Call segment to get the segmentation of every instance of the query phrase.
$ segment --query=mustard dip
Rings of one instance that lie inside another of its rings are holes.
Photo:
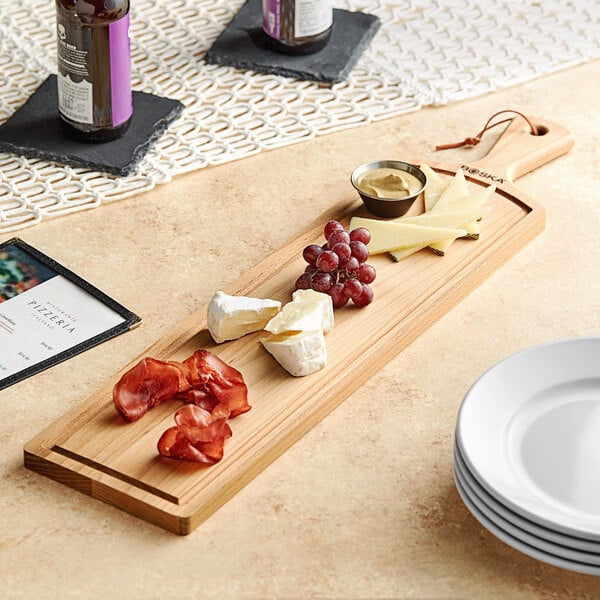
[[[392,168],[378,168],[368,172],[357,181],[357,187],[363,192],[371,196],[379,198],[402,199],[418,193],[423,187],[422,182],[408,172]]]

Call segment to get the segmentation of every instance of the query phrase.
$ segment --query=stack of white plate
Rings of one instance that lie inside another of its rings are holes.
[[[456,427],[454,471],[457,488],[466,506],[481,524],[504,542],[528,555],[559,567],[600,576],[600,337],[587,337],[549,343],[524,350],[500,362],[481,376],[468,392],[460,408]]]

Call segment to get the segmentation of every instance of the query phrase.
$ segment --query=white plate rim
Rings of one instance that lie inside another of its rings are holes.
[[[460,473],[476,494],[493,510],[507,520],[512,522],[520,528],[542,538],[557,544],[570,547],[587,552],[600,553],[600,542],[574,536],[549,528],[528,519],[516,512],[493,496],[484,488],[470,471],[464,461],[459,447],[455,445],[454,454],[455,464],[459,467]]]
[[[570,515],[558,512],[532,495],[527,499],[533,501],[536,510],[530,510],[531,503],[526,505],[519,494],[510,493],[514,491],[507,487],[500,489],[492,484],[477,465],[477,456],[470,455],[469,450],[463,439],[462,426],[464,414],[482,382],[509,361],[519,360],[531,353],[543,352],[550,348],[554,348],[564,345],[600,344],[600,336],[585,336],[581,337],[561,339],[532,346],[516,352],[497,362],[483,373],[471,386],[461,404],[458,414],[455,435],[455,443],[460,448],[463,461],[481,486],[501,503],[524,517],[545,527],[564,534],[593,541],[600,542],[600,519],[580,521]],[[528,491],[523,488],[519,488],[519,492]],[[512,484],[517,484],[516,477]],[[600,346],[598,352],[600,357]]]
[[[471,500],[477,504],[477,508],[504,530],[522,541],[549,553],[566,559],[593,565],[600,567],[600,543],[593,548],[572,546],[572,542],[580,541],[555,533],[551,540],[544,536],[549,532],[534,524],[528,523],[522,519],[515,513],[502,511],[502,506],[488,502],[489,496],[481,495],[476,483],[472,480],[472,476],[460,462],[460,456],[456,456],[456,451],[454,464],[455,474],[459,478]],[[475,501],[485,505],[485,509]],[[531,525],[535,526],[531,529]]]
[[[577,572],[596,576],[600,576],[600,567],[570,560],[559,557],[532,546],[516,538],[490,520],[484,515],[477,508],[468,496],[455,472],[455,483],[458,493],[466,507],[476,520],[493,535],[506,544],[519,551],[535,559],[552,565],[558,567]]]

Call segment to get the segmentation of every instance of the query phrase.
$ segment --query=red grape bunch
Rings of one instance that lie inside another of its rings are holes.
[[[304,272],[295,282],[295,289],[312,289],[319,292],[327,293],[331,296],[334,308],[342,307],[351,299],[356,306],[366,306],[373,301],[373,291],[370,285],[376,278],[376,269],[367,263],[369,253],[367,246],[371,238],[370,230],[361,227],[348,231],[337,221],[332,220],[327,223],[324,229],[326,243],[321,246],[314,244],[304,247],[303,257],[308,264]]]

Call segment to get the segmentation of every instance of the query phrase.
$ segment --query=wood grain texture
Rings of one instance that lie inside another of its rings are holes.
[[[323,370],[303,378],[290,377],[260,345],[261,332],[216,346],[206,329],[206,306],[149,348],[143,355],[163,359],[183,360],[198,348],[207,348],[240,370],[248,383],[251,411],[230,421],[234,436],[226,441],[223,461],[210,467],[161,458],[155,447],[162,432],[173,424],[173,415],[179,404],[175,401],[162,404],[133,424],[123,422],[113,407],[112,388],[122,373],[136,363],[142,355],[106,381],[94,394],[43,431],[24,447],[24,466],[175,533],[187,535],[415,339],[544,229],[544,208],[521,194],[508,180],[513,172],[523,173],[544,163],[569,150],[569,134],[563,130],[557,135],[559,143],[550,135],[535,138],[539,146],[521,153],[523,130],[511,124],[487,158],[474,166],[462,165],[470,187],[489,185],[492,164],[501,180],[490,202],[492,213],[482,222],[480,240],[458,240],[444,258],[422,251],[397,264],[386,255],[371,257],[370,261],[376,268],[375,301],[365,309],[348,306],[335,312],[335,328],[327,334],[328,364]],[[322,243],[323,224],[334,216],[347,224],[353,215],[369,216],[358,201],[342,215],[324,214],[309,229],[240,277],[224,292],[289,301],[296,277],[303,271],[302,249],[309,243]],[[456,165],[433,166],[437,172],[451,177],[456,171]],[[423,212],[422,204],[415,204],[411,213]],[[501,141],[510,134],[511,145]]]

